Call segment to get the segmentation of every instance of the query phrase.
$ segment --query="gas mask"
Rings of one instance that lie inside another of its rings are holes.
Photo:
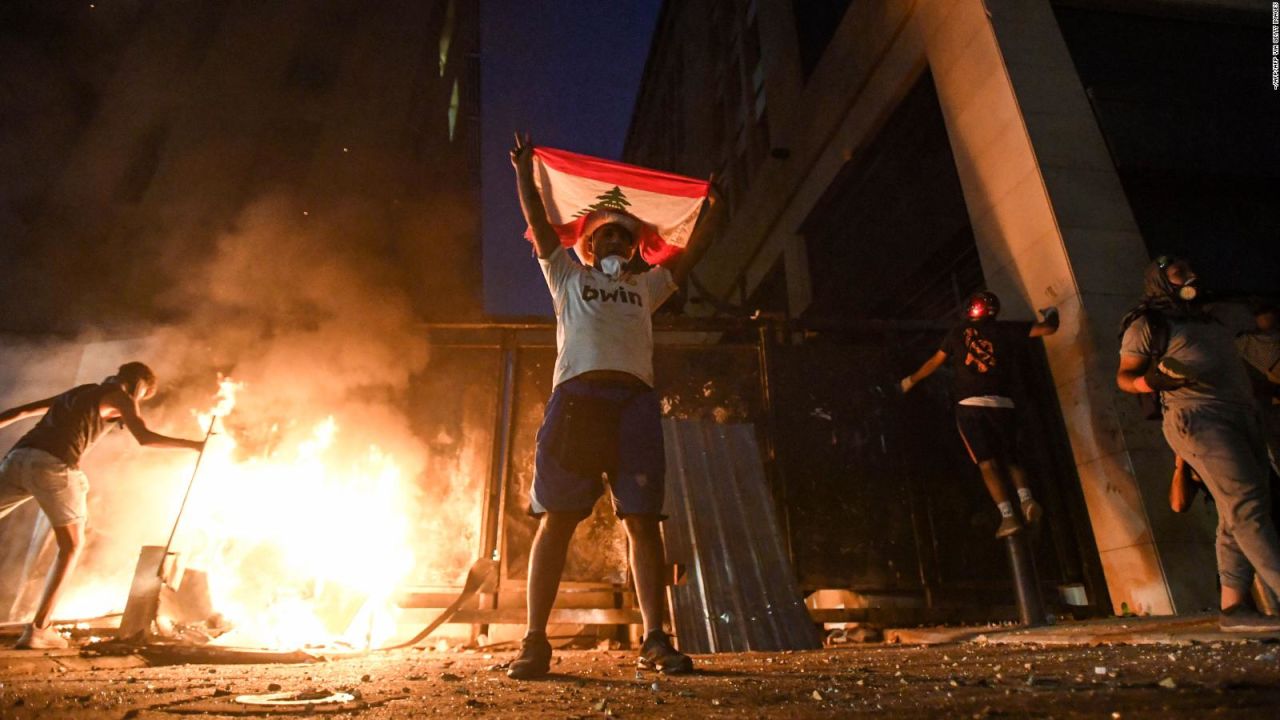
[[[1198,294],[1195,284],[1197,279],[1194,276],[1186,282],[1176,288],[1176,292],[1179,299],[1189,302],[1195,300]]]

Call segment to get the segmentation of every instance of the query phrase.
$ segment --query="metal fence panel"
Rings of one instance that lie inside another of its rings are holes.
[[[775,514],[753,425],[741,423],[722,424],[701,420],[663,420],[667,457],[667,511],[670,516],[664,531],[669,561],[686,564],[686,581],[671,590],[681,648],[693,652],[800,649],[819,647],[818,637],[801,598],[784,545],[782,531]]]

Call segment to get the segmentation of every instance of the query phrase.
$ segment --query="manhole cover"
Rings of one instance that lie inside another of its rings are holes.
[[[345,692],[313,691],[287,691],[264,694],[252,695],[240,695],[235,698],[237,703],[260,706],[291,706],[325,704],[349,703],[355,701],[355,696]]]

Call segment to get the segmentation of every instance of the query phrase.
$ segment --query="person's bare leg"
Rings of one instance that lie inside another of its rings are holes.
[[[654,516],[628,516],[622,521],[630,539],[630,564],[635,581],[637,597],[643,619],[645,635],[654,630],[662,630],[665,604],[664,554],[658,518]]]
[[[1024,519],[1029,525],[1036,526],[1039,522],[1043,514],[1043,509],[1033,498],[1024,468],[1018,462],[1011,462],[1006,465],[1008,475],[1012,484],[1017,492],[1018,501],[1022,511]]]
[[[985,485],[992,499],[997,505],[1010,501],[1004,482],[1000,466],[996,460],[987,460],[978,463]]]
[[[1008,475],[1015,489],[1029,489],[1027,475],[1023,467],[1017,463],[1009,463],[1007,466]]]
[[[54,527],[53,531],[58,547],[57,555],[46,579],[46,584],[32,623],[38,628],[45,628],[50,621],[58,599],[65,582],[73,570],[83,545],[84,529],[83,522],[70,525]]]
[[[581,520],[580,516],[548,512],[542,518],[531,547],[527,586],[527,614],[528,630],[545,632],[549,616],[554,603],[565,564],[568,548],[575,530]]]

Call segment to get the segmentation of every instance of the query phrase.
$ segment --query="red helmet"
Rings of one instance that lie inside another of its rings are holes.
[[[1000,300],[994,293],[987,291],[980,291],[970,296],[965,305],[965,313],[968,320],[977,321],[996,318],[1000,310]]]

